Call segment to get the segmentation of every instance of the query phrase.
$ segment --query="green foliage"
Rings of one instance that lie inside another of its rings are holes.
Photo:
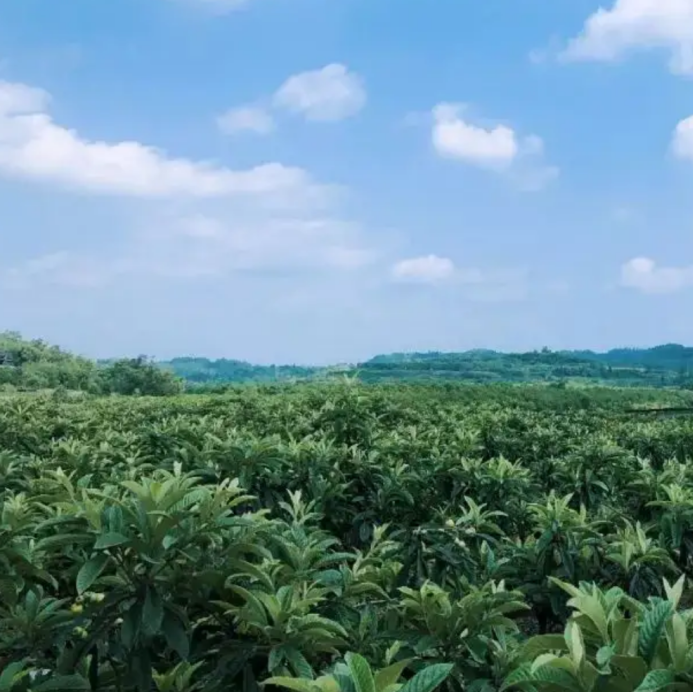
[[[444,379],[483,383],[510,382],[550,381],[564,385],[568,382],[600,382],[620,385],[675,386],[690,387],[693,383],[693,348],[670,344],[647,349],[614,349],[605,353],[589,351],[566,351],[554,352],[547,349],[525,353],[502,353],[490,350],[475,350],[459,353],[399,353],[377,356],[358,366],[363,381]]]
[[[26,341],[19,334],[12,332],[0,333],[0,387],[9,387],[23,389],[54,389],[60,387],[74,390],[95,391],[96,387],[94,380],[96,367],[92,361],[65,352],[40,340]]]
[[[241,361],[229,359],[210,360],[206,358],[180,357],[167,361],[161,362],[160,366],[193,385],[217,385],[227,383],[251,382],[256,383],[269,383],[313,378],[324,369],[316,367],[307,367],[292,365],[273,365],[267,366],[255,365]]]
[[[525,659],[507,676],[503,689],[568,690],[587,692],[598,689],[607,691],[636,690],[640,692],[669,689],[693,690],[693,647],[688,642],[693,613],[689,610],[677,611],[684,586],[684,576],[672,587],[665,581],[667,599],[651,597],[646,604],[632,600],[620,589],[614,588],[604,591],[593,585],[582,584],[579,588],[565,584],[560,585],[573,596],[568,602],[573,611],[566,625],[564,636],[534,637],[525,644],[520,658]]]
[[[229,383],[272,383],[289,381],[334,379],[347,374],[355,375],[364,382],[440,381],[478,383],[509,382],[552,382],[556,386],[564,386],[568,383],[606,383],[622,386],[674,386],[691,388],[693,384],[693,348],[671,344],[648,349],[614,349],[605,353],[586,351],[569,351],[553,352],[546,349],[525,353],[504,353],[488,350],[475,350],[458,353],[398,353],[377,356],[358,365],[339,365],[326,368],[290,365],[255,365],[237,360],[197,358],[175,358],[160,365],[196,387],[220,388]]]
[[[240,389],[219,395],[77,397],[55,393],[7,393],[0,408],[0,691],[61,690],[212,692],[282,688],[302,692],[492,692],[504,689],[630,692],[634,690],[693,689],[693,614],[684,576],[693,570],[693,473],[689,464],[693,438],[691,418],[639,419],[621,413],[632,405],[671,403],[678,395],[663,391],[577,390],[541,387],[365,386],[351,379],[336,383]],[[144,360],[110,365],[111,387],[133,394],[145,382],[153,395],[158,369]],[[105,392],[105,370],[95,370]]]
[[[148,395],[157,396],[173,395],[182,391],[182,383],[175,375],[143,357],[117,360],[99,366],[96,362],[67,353],[40,340],[29,341],[22,339],[20,335],[12,332],[0,333],[0,386],[7,392],[19,389],[28,391],[43,390],[54,390],[55,399],[66,399],[69,391],[79,391],[94,394]]]
[[[477,350],[458,353],[416,353],[381,355],[359,364],[344,364],[325,367],[289,365],[255,365],[239,360],[184,357],[158,362],[141,357],[96,362],[73,355],[39,340],[27,341],[15,332],[0,333],[0,391],[56,389],[63,398],[70,390],[96,394],[153,395],[157,396],[177,394],[185,384],[190,391],[224,392],[239,384],[277,385],[301,382],[340,383],[346,377],[366,383],[411,382],[483,384],[496,383],[543,383],[559,389],[601,384],[623,386],[675,387],[683,391],[693,389],[693,349],[673,344],[647,349],[617,349],[604,353],[585,351],[553,352],[547,349],[526,353],[502,353],[486,350]],[[678,404],[690,404],[690,397],[680,396]]]
[[[100,392],[109,394],[162,396],[173,395],[182,391],[182,383],[171,373],[158,367],[143,357],[132,359],[124,359],[113,361],[107,366],[100,369],[98,373],[98,388]]]

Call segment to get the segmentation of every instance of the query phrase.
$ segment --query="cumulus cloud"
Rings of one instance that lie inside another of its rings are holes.
[[[515,132],[506,126],[500,125],[490,129],[485,129],[466,122],[460,116],[461,107],[453,104],[443,103],[436,106],[433,111],[434,123],[432,138],[435,149],[442,156],[493,168],[506,168],[512,163],[518,154],[519,148]]]
[[[12,177],[49,182],[94,193],[123,195],[146,198],[160,198],[176,196],[207,198],[254,194],[284,194],[295,195],[299,192],[317,194],[318,190],[304,170],[275,163],[267,163],[245,170],[234,170],[209,162],[172,157],[160,149],[135,141],[109,142],[86,139],[73,130],[55,123],[48,112],[49,98],[47,92],[21,84],[0,82],[0,173]]]
[[[261,135],[269,134],[274,130],[275,126],[272,116],[264,109],[258,106],[240,106],[242,107],[232,108],[217,118],[217,124],[219,128],[224,134],[231,135],[243,132],[248,132]]]
[[[135,222],[118,250],[107,257],[62,251],[33,258],[0,274],[1,283],[9,287],[20,288],[36,284],[52,284],[75,288],[104,285],[127,278],[198,279],[217,279],[240,273],[277,272],[297,272],[302,275],[356,271],[374,262],[378,255],[367,242],[359,226],[333,217],[310,215],[277,215],[261,208],[249,209],[235,207],[222,210],[202,209],[185,213],[155,209],[145,221]]]
[[[693,161],[693,115],[679,122],[675,130],[672,142],[672,150],[675,156],[682,159],[687,159]]]
[[[455,269],[454,263],[449,258],[439,257],[430,253],[430,255],[401,260],[392,267],[391,272],[394,279],[399,281],[429,283],[436,283],[450,279],[454,275]]]
[[[693,2],[689,0],[615,0],[610,9],[600,8],[588,18],[581,33],[570,42],[562,54],[563,58],[570,60],[614,61],[638,49],[661,49],[670,52],[669,66],[671,71],[678,74],[693,74]]]
[[[289,77],[274,95],[274,105],[295,114],[299,114],[312,121],[337,121],[353,116],[363,108],[367,99],[364,83],[360,76],[348,70],[345,65],[334,63],[317,70],[303,72]]]
[[[629,260],[621,267],[621,284],[625,287],[635,289],[647,294],[661,294],[677,292],[693,284],[693,266],[675,267],[659,267],[652,258],[640,257]]]
[[[335,218],[314,216],[277,216],[264,214],[260,209],[237,216],[199,213],[177,219],[172,217],[166,224],[153,223],[141,234],[137,254],[143,265],[132,267],[145,273],[149,271],[164,275],[187,274],[221,275],[229,272],[289,269],[298,270],[357,269],[371,262],[375,256],[365,243],[359,226]],[[156,253],[156,247],[168,247],[162,252]]]
[[[282,111],[301,116],[310,122],[335,122],[351,117],[362,109],[368,99],[362,78],[341,64],[333,63],[322,68],[293,75],[286,79],[269,100],[271,107],[278,111]],[[221,131],[229,135],[245,131],[263,135],[272,132],[276,128],[275,120],[269,109],[256,104],[231,108],[217,119],[217,124]]]
[[[485,127],[470,122],[462,117],[464,107],[459,104],[441,103],[433,108],[433,118],[432,141],[435,151],[442,157],[481,167],[510,175],[521,186],[527,189],[540,189],[559,174],[558,168],[544,164],[544,144],[541,138],[535,135],[519,137],[515,131],[506,125],[500,125]]]
[[[2,286],[22,287],[40,283],[82,288],[138,276],[175,278],[220,277],[239,272],[311,272],[356,270],[372,262],[375,254],[358,226],[343,219],[338,188],[316,183],[305,170],[272,163],[238,171],[219,165],[174,157],[139,142],[106,142],[89,140],[73,130],[58,124],[49,115],[50,97],[46,92],[23,84],[0,82],[0,175],[53,185],[66,192],[77,191],[139,199],[138,205],[119,204],[119,220],[108,226],[111,243],[108,254],[65,250],[37,256],[0,272]],[[226,124],[259,128],[258,119],[236,113]]]
[[[424,256],[405,259],[394,264],[390,270],[391,279],[398,283],[403,283],[445,286],[450,287],[460,299],[482,302],[504,302],[524,300],[528,293],[528,273],[526,269],[518,268],[511,269],[495,268],[459,267],[449,258],[431,254]]]

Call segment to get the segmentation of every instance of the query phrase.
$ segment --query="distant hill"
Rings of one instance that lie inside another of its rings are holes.
[[[31,340],[24,339],[18,332],[0,332],[0,392],[52,390],[78,391],[101,395],[108,394],[130,395],[135,394],[164,395],[180,392],[184,386],[181,380],[142,357],[99,362],[70,353],[39,339]]]
[[[238,360],[182,357],[156,362],[143,357],[103,361],[95,361],[75,355],[40,340],[27,340],[13,332],[0,332],[0,390],[16,389],[27,390],[64,388],[101,394],[108,393],[133,394],[138,393],[165,394],[179,391],[184,384],[189,388],[220,388],[237,383],[255,383],[259,384],[333,380],[348,375],[367,382],[433,381],[483,383],[506,382],[527,382],[605,384],[625,386],[683,387],[693,389],[693,348],[675,344],[666,344],[649,348],[616,348],[603,353],[589,350],[563,351],[541,350],[523,353],[506,353],[485,349],[478,349],[461,352],[420,352],[381,354],[359,364],[338,364],[327,367],[290,365],[258,365]]]
[[[268,366],[254,365],[243,361],[226,359],[210,360],[205,358],[185,357],[180,357],[167,361],[158,362],[159,366],[168,370],[190,383],[205,384],[236,382],[252,382],[265,383],[298,379],[310,379],[318,374],[323,368],[288,365]]]
[[[627,348],[613,349],[604,353],[599,353],[591,351],[575,351],[567,352],[577,357],[592,361],[601,362],[622,367],[647,367],[668,370],[693,369],[693,347],[688,347],[677,344],[666,344],[647,349]]]
[[[552,351],[545,349],[524,353],[506,353],[485,349],[478,349],[462,352],[419,352],[380,354],[363,363],[326,368],[289,365],[260,366],[237,360],[214,360],[190,357],[161,362],[159,366],[168,370],[192,384],[209,386],[247,382],[263,383],[328,379],[350,373],[365,382],[438,380],[476,382],[586,382],[640,386],[693,386],[693,348],[674,344],[668,344],[647,349],[620,348],[601,353],[587,350],[577,351]]]
[[[361,378],[367,381],[427,379],[447,379],[477,382],[582,381],[628,385],[669,386],[693,386],[693,348],[671,343],[646,349],[620,348],[601,353],[587,350],[579,351],[551,351],[547,349],[524,353],[504,353],[491,350],[477,350],[455,353],[430,352],[426,353],[399,353],[379,355],[358,366]]]

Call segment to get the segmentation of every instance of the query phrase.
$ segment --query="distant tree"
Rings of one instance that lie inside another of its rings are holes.
[[[0,384],[10,384],[20,389],[52,389],[60,387],[70,390],[94,391],[96,380],[96,366],[93,361],[66,352],[41,340],[26,341],[17,332],[2,332],[0,336]]]
[[[144,356],[131,359],[121,359],[113,362],[99,371],[99,378],[102,392],[129,395],[165,396],[180,393],[183,388],[182,381],[172,373],[159,367]]]

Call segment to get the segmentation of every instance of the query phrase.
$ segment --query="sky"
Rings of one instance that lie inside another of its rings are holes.
[[[159,358],[188,355],[236,358],[258,363],[326,363],[359,361],[384,352],[492,348],[503,350],[605,348],[693,341],[693,0],[434,0],[69,0],[0,0],[0,326],[94,357],[147,355]]]

